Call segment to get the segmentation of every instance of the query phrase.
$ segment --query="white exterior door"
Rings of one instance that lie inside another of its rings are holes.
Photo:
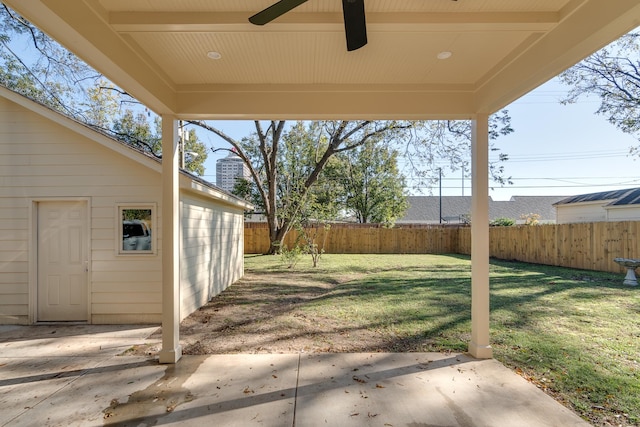
[[[37,321],[88,321],[88,275],[87,271],[88,253],[88,230],[87,203],[83,201],[43,202],[38,204],[38,274],[37,297]]]

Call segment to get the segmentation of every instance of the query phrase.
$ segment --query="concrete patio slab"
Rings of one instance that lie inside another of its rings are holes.
[[[107,392],[117,398],[128,400],[128,394],[139,388],[136,383],[147,380],[146,376],[158,371],[153,378],[162,376],[162,370],[155,362],[143,357],[119,359],[116,356],[132,346],[143,342],[158,327],[111,325],[98,326],[88,325],[39,325],[35,326],[0,326],[0,425],[90,425],[98,419],[102,424],[104,401],[111,403],[101,392]],[[135,366],[135,381],[126,380]]]
[[[33,426],[88,426],[101,425],[109,418],[111,408],[121,402],[127,402],[132,394],[158,381],[164,374],[162,367],[144,357],[113,357],[95,366],[78,369],[74,366],[69,366],[69,370],[61,369],[58,373],[64,380],[54,378],[25,383],[8,388],[8,397],[16,393],[20,396],[29,397],[34,394],[33,403],[26,405],[20,400],[7,400],[2,402],[0,412],[4,413],[5,408],[12,408],[13,412],[22,411],[7,422],[0,425]]]
[[[305,356],[301,364],[296,411],[296,427],[307,427],[333,425],[350,426],[376,425],[387,426],[582,426],[589,425],[531,384],[494,360],[478,360],[462,354],[421,353],[377,354],[326,354]]]
[[[180,386],[188,396],[185,402],[162,419],[162,423],[190,426],[208,425],[237,427],[252,426],[294,426],[296,388],[299,365],[299,356],[295,354],[259,355],[238,355],[190,356],[186,357],[184,366],[190,366],[189,370],[193,372]]]
[[[57,367],[48,360],[40,360],[8,359],[3,357],[0,361],[0,425],[4,425],[19,415],[24,413],[35,407],[50,396],[62,389],[72,381],[72,376],[60,375],[60,372],[78,372],[85,369],[86,361],[73,358],[60,358],[56,361],[60,363]]]
[[[135,344],[149,343],[147,339],[159,327],[120,325],[40,325],[36,326],[0,326],[0,356],[5,357],[44,357],[112,356],[121,353]]]
[[[103,425],[134,426],[169,425],[192,426],[415,426],[532,426],[589,426],[586,422],[495,360],[478,360],[462,354],[418,353],[392,354],[282,354],[185,356],[177,365],[161,365],[149,357],[119,355],[129,346],[139,344],[157,328],[123,326],[106,328],[85,326],[81,327],[44,327],[0,328],[0,426],[96,426]],[[42,338],[54,330],[56,338]]]

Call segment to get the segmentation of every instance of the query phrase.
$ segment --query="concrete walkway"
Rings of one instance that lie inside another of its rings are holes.
[[[0,426],[98,426],[102,425],[135,426],[169,425],[192,426],[402,426],[406,427],[473,426],[589,426],[583,420],[495,360],[478,360],[459,354],[419,353],[391,354],[285,354],[186,356],[176,365],[161,365],[146,357],[118,355],[133,345],[142,343],[157,327],[54,325],[24,327],[0,326]]]

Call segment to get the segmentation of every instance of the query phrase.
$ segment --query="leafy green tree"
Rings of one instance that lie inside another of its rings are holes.
[[[253,204],[257,208],[258,212],[262,212],[262,202],[260,198],[260,194],[257,190],[257,188],[253,180],[242,177],[238,177],[232,190],[232,194],[233,194]]]
[[[371,139],[379,138],[379,140],[400,138],[411,125],[410,122],[382,121],[339,121],[297,122],[285,133],[286,121],[275,121],[269,122],[266,130],[261,122],[255,120],[256,132],[251,136],[238,141],[204,122],[191,122],[211,131],[231,145],[249,168],[256,190],[260,197],[262,210],[267,219],[271,243],[269,253],[277,252],[284,238],[294,225],[300,221],[313,210],[313,206],[334,209],[333,204],[329,207],[325,204],[316,202],[321,195],[312,193],[312,188],[334,155],[351,150],[364,144]]]
[[[244,193],[248,198],[254,191],[260,202],[257,209],[267,217],[271,245],[268,252],[275,253],[292,227],[306,216],[319,216],[312,207],[316,206],[335,211],[341,209],[332,195],[338,194],[335,188],[321,188],[329,185],[329,181],[321,179],[324,170],[331,167],[331,161],[342,153],[351,155],[355,150],[371,141],[379,147],[384,146],[393,147],[411,156],[414,161],[411,166],[415,172],[426,179],[432,179],[436,160],[446,159],[451,162],[452,168],[458,167],[470,155],[471,133],[471,122],[351,121],[296,122],[287,132],[285,121],[270,121],[265,128],[262,122],[255,121],[256,133],[238,141],[206,122],[194,121],[192,123],[212,132],[228,143],[248,167],[255,187]],[[512,132],[509,116],[505,111],[491,117],[490,129],[492,138]],[[501,169],[493,165],[492,170],[495,180],[503,179]]]
[[[87,124],[105,130],[112,128],[117,118],[121,113],[120,103],[122,98],[120,93],[117,88],[104,79],[99,79],[94,86],[88,87],[86,91],[86,96],[78,103],[83,110],[83,115]],[[119,120],[124,120],[121,116]]]
[[[158,128],[157,123],[153,130],[147,116],[141,112],[136,113],[131,110],[126,110],[120,117],[114,120],[112,129],[117,138],[130,145],[161,158],[161,136],[154,130]]]
[[[560,75],[560,81],[572,88],[562,103],[573,103],[586,96],[595,95],[601,100],[596,113],[604,116],[612,124],[624,132],[633,135],[640,140],[640,33],[633,32],[624,36],[580,62]],[[635,146],[635,152],[639,152],[640,148]]]
[[[469,160],[471,152],[472,132],[472,121],[435,120],[415,122],[413,130],[418,136],[414,138],[409,138],[405,143],[395,145],[403,158],[409,165],[408,169],[413,180],[413,186],[417,188],[429,187],[437,184],[440,178],[438,167],[430,167],[438,163],[448,163],[448,167],[443,169],[443,173],[447,168],[452,172],[463,170],[466,176],[469,172]],[[494,152],[500,151],[495,142],[499,137],[512,133],[511,120],[507,110],[502,110],[490,116],[489,121],[489,132],[490,150]],[[497,185],[512,185],[511,177],[504,175],[504,164],[508,159],[508,154],[499,152],[498,160],[489,164],[490,179]]]
[[[397,218],[401,217],[407,209],[405,177],[401,173],[398,167],[398,151],[374,140],[370,140],[348,153],[342,153],[338,156],[340,167],[332,168],[328,179],[336,179],[341,183],[346,211],[357,218],[359,223],[382,223],[388,226],[392,226]]]
[[[114,119],[110,132],[119,139],[128,144],[157,157],[162,157],[161,121],[159,117],[142,112],[135,112],[127,108],[122,115]],[[198,138],[195,129],[189,129],[184,132],[183,138],[185,163],[184,169],[198,175],[204,174],[204,163],[208,156],[207,148]],[[151,117],[154,123],[149,122]],[[179,148],[183,150],[183,144]]]
[[[185,131],[184,140],[184,169],[199,176],[203,175],[205,172],[205,168],[204,164],[208,156],[208,149],[206,145],[199,140],[196,130],[192,128]]]
[[[92,85],[101,75],[30,23],[3,4],[0,4],[0,71],[0,84],[76,119],[87,122],[77,104],[88,85]]]
[[[23,73],[21,65],[15,60],[11,58],[4,58],[0,67],[0,85],[10,89],[38,102],[47,105],[46,101],[46,97],[42,90],[38,88],[29,74]]]

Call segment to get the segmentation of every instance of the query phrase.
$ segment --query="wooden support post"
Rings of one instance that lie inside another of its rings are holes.
[[[488,169],[488,144],[489,138],[487,114],[477,114],[473,122],[472,141],[472,202],[471,225],[471,248],[472,278],[471,291],[472,297],[471,318],[472,324],[471,341],[469,345],[469,353],[476,358],[492,358],[492,351],[489,334],[490,318],[489,258]]]
[[[174,116],[164,115],[162,119],[162,146],[163,150],[162,163],[162,256],[162,349],[159,354],[159,363],[175,363],[182,357],[182,351],[179,341],[180,307],[179,260],[179,229],[180,225],[179,206],[179,175],[178,122]]]

